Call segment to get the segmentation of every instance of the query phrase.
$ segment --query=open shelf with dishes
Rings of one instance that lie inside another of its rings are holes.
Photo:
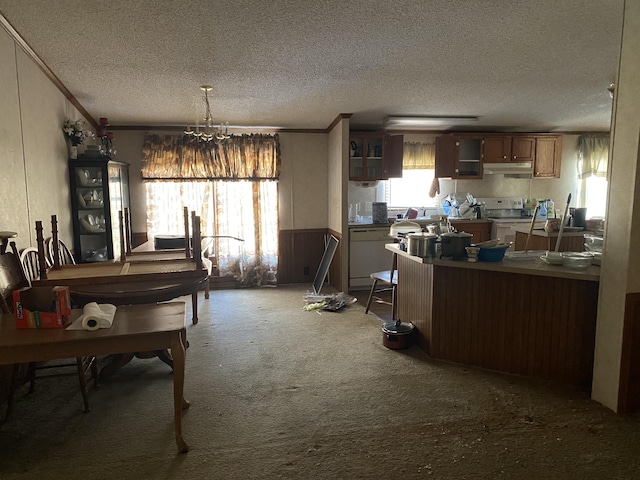
[[[129,207],[129,187],[128,164],[122,162],[112,161],[107,158],[93,159],[69,159],[69,173],[71,192],[72,221],[74,234],[73,243],[73,252],[77,263],[87,263],[111,260],[120,257],[120,244],[119,212]]]

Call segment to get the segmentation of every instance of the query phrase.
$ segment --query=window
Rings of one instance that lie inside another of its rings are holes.
[[[184,231],[183,206],[187,206],[189,211],[195,211],[201,218],[202,235],[221,237],[214,239],[213,250],[220,274],[233,276],[244,284],[257,286],[276,283],[278,226],[277,180],[251,181],[219,181],[170,181],[145,183],[147,202],[147,229],[150,239],[159,234],[181,235]]]
[[[438,197],[433,198],[429,197],[429,190],[433,181],[435,173],[435,169],[422,169],[418,170],[403,170],[403,178],[392,178],[385,182],[385,200],[390,208],[427,207],[434,207],[438,206]]]
[[[587,217],[592,218],[597,217],[604,218],[606,214],[607,192],[608,183],[606,178],[594,176],[591,176],[579,182],[579,189],[584,191],[579,191],[579,198],[581,199],[580,206],[587,208]]]
[[[386,181],[384,187],[385,200],[391,208],[426,207],[438,207],[438,197],[431,198],[429,194],[435,174],[435,144],[431,143],[411,142],[405,142],[403,146],[403,178],[393,178]]]
[[[607,171],[609,148],[609,134],[586,134],[578,136],[577,147],[577,153],[578,159],[577,163],[578,183],[578,206],[587,208],[587,218],[599,217],[604,218],[606,213],[607,191]]]

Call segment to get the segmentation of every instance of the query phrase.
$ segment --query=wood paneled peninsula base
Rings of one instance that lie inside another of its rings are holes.
[[[529,241],[528,250],[555,250],[559,231],[548,233],[543,230],[533,230]],[[583,231],[576,232],[563,231],[558,251],[562,252],[567,251],[580,252],[585,251],[584,244],[584,234],[593,232]],[[527,238],[529,235],[529,227],[521,227],[517,226],[512,228],[515,232],[515,241],[514,250],[519,251],[524,250],[527,245]]]
[[[402,321],[414,323],[416,330],[416,342],[430,357],[511,373],[554,380],[587,388],[591,386],[595,341],[595,331],[599,282],[599,267],[578,270],[546,265],[540,259],[494,262],[470,262],[440,259],[428,260],[413,256],[399,250],[397,244],[390,244],[385,247],[398,255],[398,316]]]

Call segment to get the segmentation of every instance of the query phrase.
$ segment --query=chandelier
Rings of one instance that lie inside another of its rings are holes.
[[[213,125],[212,117],[208,93],[213,87],[209,85],[204,85],[199,88],[204,92],[203,100],[205,104],[205,109],[204,124],[201,129],[200,123],[196,123],[195,130],[192,130],[190,125],[184,132],[184,134],[191,137],[195,140],[202,142],[209,142],[220,143],[231,137],[228,133],[228,122],[221,123],[217,126]]]

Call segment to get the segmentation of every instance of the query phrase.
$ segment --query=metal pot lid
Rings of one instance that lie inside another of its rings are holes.
[[[414,325],[409,322],[405,322],[397,321],[395,322],[388,322],[383,324],[382,329],[384,333],[393,334],[399,334],[399,335],[411,333],[414,329]]]
[[[430,238],[436,238],[439,236],[438,235],[430,233],[422,232],[424,233],[412,233],[407,235],[407,237],[411,239]]]
[[[393,224],[390,228],[389,235],[394,238],[398,237],[398,234],[405,234],[420,232],[421,228],[420,224],[413,222],[405,221],[401,221]]]
[[[462,238],[473,237],[473,235],[469,233],[463,232],[448,232],[450,233],[446,233],[442,234],[442,236],[447,237],[455,237]]]

